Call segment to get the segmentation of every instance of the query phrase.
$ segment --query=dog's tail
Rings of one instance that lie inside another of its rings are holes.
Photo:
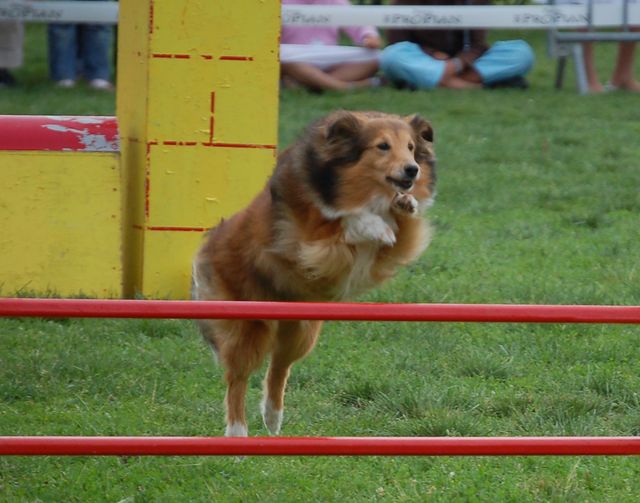
[[[200,288],[202,284],[202,280],[199,276],[199,271],[197,262],[197,258],[195,258],[192,263],[191,289],[191,300],[200,300]]]
[[[201,265],[196,257],[193,261],[192,266],[191,289],[191,300],[208,300],[209,289],[207,286],[207,274],[203,272]],[[214,354],[214,358],[218,361],[218,349],[215,342],[215,333],[213,324],[213,320],[200,319],[195,321],[203,337],[209,344]]]

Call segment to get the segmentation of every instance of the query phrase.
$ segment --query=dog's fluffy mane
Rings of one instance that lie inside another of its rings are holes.
[[[361,165],[374,135],[382,129],[411,131],[415,144],[414,158],[423,173],[411,192],[421,211],[433,197],[435,180],[432,127],[419,116],[402,117],[373,112],[352,112],[339,111],[314,122],[296,142],[279,156],[277,166],[264,191],[258,195],[251,205],[212,230],[198,262],[200,273],[208,277],[200,283],[218,282],[216,297],[233,299],[322,301],[349,298],[393,275],[397,267],[415,259],[429,242],[428,228],[419,211],[412,215],[391,211],[396,188],[376,185],[371,180],[372,169]],[[375,241],[349,242],[350,225],[381,225],[377,220],[386,222],[393,232],[395,243]]]

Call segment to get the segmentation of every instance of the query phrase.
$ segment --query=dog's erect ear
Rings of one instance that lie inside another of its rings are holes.
[[[326,129],[326,137],[329,142],[338,142],[355,138],[359,135],[361,125],[358,119],[352,114],[346,111],[341,111],[334,114]]]
[[[414,130],[418,136],[425,140],[429,142],[434,142],[434,136],[433,129],[430,123],[418,114],[414,114],[406,118],[407,121]]]

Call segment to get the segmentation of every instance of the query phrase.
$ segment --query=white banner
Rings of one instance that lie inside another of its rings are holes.
[[[542,6],[538,5],[516,6],[429,6],[422,7],[408,6],[350,6],[340,7],[287,5],[282,7],[282,24],[299,26],[356,26],[369,25],[385,28],[489,28],[545,29],[550,27],[565,28],[577,28],[587,26],[587,5]],[[593,5],[593,26],[600,27],[620,26],[623,22],[622,5]],[[630,24],[640,25],[640,3],[630,4],[628,12]]]
[[[478,28],[497,29],[514,28],[519,29],[578,28],[587,26],[587,5],[573,5],[545,6],[538,5],[498,6],[354,6],[284,5],[282,9],[282,24],[298,26],[354,26],[371,25],[383,28]],[[118,18],[118,2],[0,0],[0,20],[17,20],[29,22],[77,22],[115,24]],[[622,2],[613,4],[595,4],[593,8],[593,27],[616,27],[623,24]],[[630,25],[640,25],[640,3],[634,2],[628,6],[628,20]]]
[[[116,24],[118,20],[118,2],[70,1],[46,1],[0,0],[0,20],[15,20],[29,22],[40,22],[53,23],[57,22],[74,23]]]

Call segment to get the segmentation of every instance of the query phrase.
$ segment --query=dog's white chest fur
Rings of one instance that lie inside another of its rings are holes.
[[[370,288],[374,283],[371,273],[381,247],[389,247],[395,245],[398,229],[397,224],[388,211],[382,213],[382,215],[367,209],[342,217],[345,243],[352,246],[353,254],[353,262],[350,272],[345,279],[342,290],[342,298],[349,298],[357,295]]]
[[[341,291],[339,295],[341,299],[349,299],[357,296],[372,287],[374,283],[371,272],[380,248],[378,244],[368,243],[362,243],[355,245],[354,259],[352,267],[341,286]]]
[[[343,235],[338,239],[333,239],[297,243],[298,253],[298,262],[306,279],[313,282],[330,283],[330,296],[336,301],[355,297],[375,285],[371,273],[382,247],[393,246],[396,240],[397,225],[391,215],[381,216],[368,210],[361,210],[340,217]]]

